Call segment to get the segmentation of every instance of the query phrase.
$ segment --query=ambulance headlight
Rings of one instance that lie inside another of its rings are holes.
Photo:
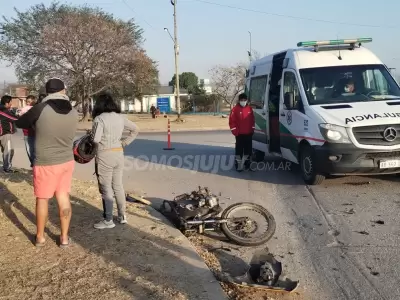
[[[329,124],[319,124],[320,131],[325,140],[332,143],[351,143],[350,139],[348,135],[345,127]]]

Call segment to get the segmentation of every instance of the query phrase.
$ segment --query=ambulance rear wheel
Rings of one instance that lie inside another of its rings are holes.
[[[253,158],[252,156],[253,161],[257,162],[261,162],[264,161],[265,157],[265,153],[259,150],[255,149],[252,150]]]
[[[303,179],[307,185],[318,185],[322,183],[325,179],[325,176],[321,174],[318,174],[315,167],[315,157],[314,150],[308,145],[303,145],[300,150],[300,154],[299,156],[300,162],[300,166]]]

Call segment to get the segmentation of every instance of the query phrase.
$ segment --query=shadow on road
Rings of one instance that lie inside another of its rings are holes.
[[[49,227],[56,228],[54,232],[46,230],[48,237],[46,246],[38,252],[33,246],[26,247],[26,243],[21,243],[21,239],[17,240],[13,246],[16,252],[23,253],[18,260],[22,265],[29,265],[29,262],[24,262],[25,256],[29,259],[35,258],[28,270],[18,269],[18,275],[22,272],[38,272],[35,276],[44,280],[45,272],[40,270],[42,265],[47,265],[67,259],[60,272],[64,274],[70,273],[76,275],[63,279],[63,286],[69,281],[71,288],[77,288],[76,273],[78,269],[82,272],[78,257],[81,257],[80,264],[84,264],[83,273],[87,269],[88,274],[82,276],[89,280],[101,280],[98,285],[119,285],[119,289],[134,299],[170,299],[161,290],[173,289],[186,295],[191,299],[195,299],[206,292],[202,284],[194,285],[188,282],[198,282],[194,278],[201,275],[206,271],[188,263],[199,259],[197,255],[193,250],[182,247],[166,239],[129,225],[119,226],[112,230],[93,230],[93,225],[102,215],[102,211],[81,198],[71,197],[73,215],[71,223],[70,232],[74,245],[66,252],[61,253],[52,241],[58,240],[59,226],[58,208],[55,199],[51,200],[49,204]],[[6,231],[20,231],[30,240],[34,240],[35,226],[34,201],[21,199],[13,194],[2,184],[0,188],[0,209],[15,227]],[[31,176],[21,173],[17,175],[12,174],[8,177],[9,181],[16,183],[26,182],[31,183]],[[132,223],[138,216],[133,213],[130,219]],[[4,253],[4,245],[0,246],[0,252]],[[96,287],[88,286],[84,288],[96,290]],[[188,280],[182,282],[182,276],[186,276]],[[95,261],[97,266],[90,265]],[[146,222],[150,225],[156,223]],[[58,285],[53,285],[56,290]],[[83,254],[79,247],[83,248]],[[93,299],[94,295],[88,298]],[[83,255],[86,259],[82,260]]]
[[[183,169],[194,173],[198,172],[254,181],[288,185],[294,185],[303,184],[298,178],[296,166],[290,162],[280,159],[270,159],[259,163],[253,162],[251,166],[251,171],[239,172],[235,171],[235,160],[234,149],[230,147],[184,143],[172,143],[173,150],[163,150],[168,145],[163,141],[152,140],[137,138],[131,146],[125,149],[126,161],[126,169],[130,168],[136,171],[172,171],[176,169]],[[293,172],[297,176],[292,176]]]

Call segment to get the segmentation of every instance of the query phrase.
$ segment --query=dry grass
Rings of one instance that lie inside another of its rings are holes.
[[[203,115],[183,115],[182,118],[185,122],[175,122],[177,116],[170,116],[171,126],[171,131],[192,130],[208,130],[212,129],[219,130],[224,130],[229,129],[228,122],[228,118],[222,118],[221,116]],[[167,131],[167,119],[161,116],[153,120],[150,115],[146,114],[130,114],[126,116],[138,125],[141,131],[141,132],[162,131]],[[90,122],[80,122],[78,127],[81,130],[91,129],[92,123]]]
[[[54,199],[50,204],[46,245],[40,249],[35,248],[31,242],[36,229],[34,213],[35,205],[30,173],[22,172],[20,174],[0,175],[0,235],[2,239],[0,246],[0,299],[31,299],[72,299],[76,300],[125,299],[158,299],[169,300],[202,299],[197,296],[204,292],[189,273],[193,268],[185,258],[196,259],[192,253],[180,246],[182,239],[170,236],[166,226],[155,218],[141,206],[128,203],[128,217],[129,225],[118,225],[113,230],[97,231],[92,226],[101,216],[100,202],[96,183],[73,180],[74,189],[72,194],[73,214],[70,232],[74,243],[71,247],[63,250],[56,245],[59,233],[57,205]]]

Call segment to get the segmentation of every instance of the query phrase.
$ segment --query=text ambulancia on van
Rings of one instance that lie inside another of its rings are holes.
[[[361,46],[362,43],[371,42],[371,38],[301,42],[297,44],[298,48],[284,51],[251,62],[246,74],[246,90],[255,113],[256,129],[253,138],[254,153],[257,160],[263,159],[267,153],[278,156],[300,165],[305,182],[312,185],[320,184],[327,175],[354,175],[400,173],[400,88],[385,65],[369,50]]]

